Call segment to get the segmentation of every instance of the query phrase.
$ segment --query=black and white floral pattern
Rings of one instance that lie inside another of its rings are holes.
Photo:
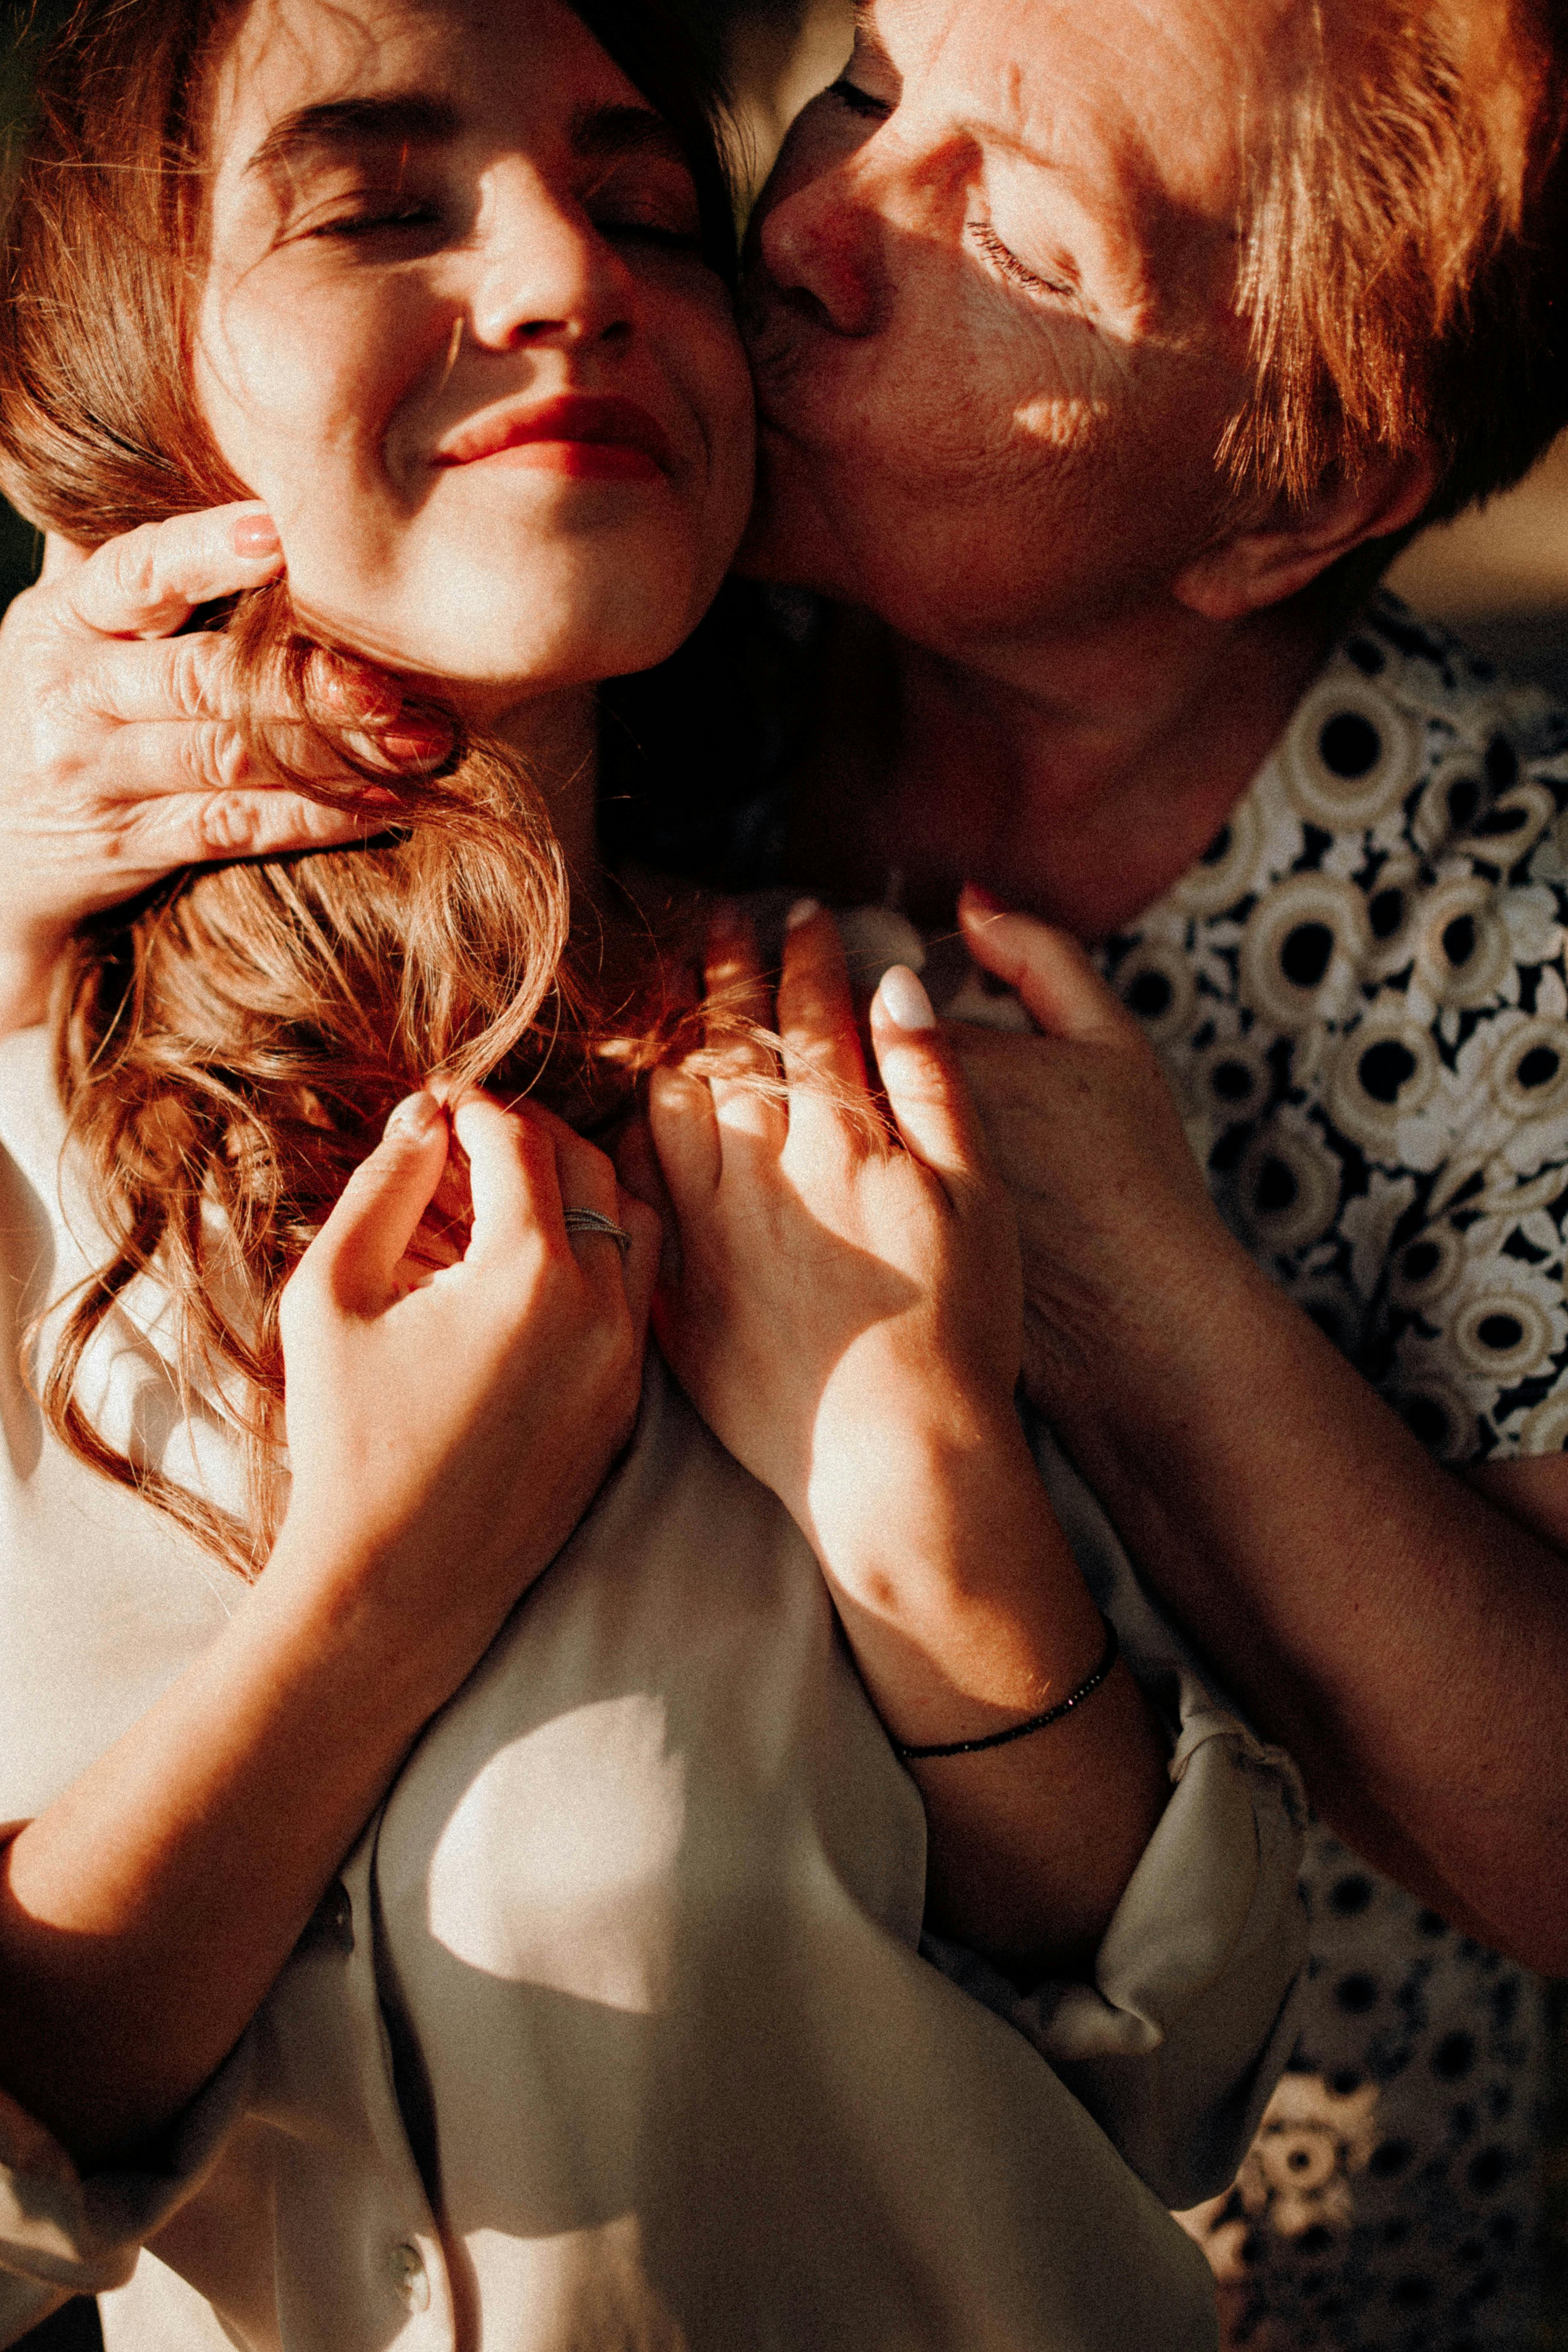
[[[1568,1200],[1568,722],[1537,689],[1501,686],[1489,668],[1384,597],[1352,634],[1299,707],[1283,740],[1206,856],[1136,927],[1101,950],[1102,968],[1153,1039],[1222,1211],[1239,1237],[1398,1410],[1429,1449],[1449,1462],[1555,1452],[1568,1445],[1568,1316],[1563,1298]]]
[[[1535,690],[1509,688],[1450,638],[1381,598],[1341,646],[1207,856],[1100,961],[1155,1044],[1223,1214],[1247,1248],[1390,1401],[1429,1450],[1450,1463],[1557,1452],[1568,1445],[1568,1325],[1563,1280],[1568,1205],[1568,721]],[[1268,2352],[1521,2352],[1532,2339],[1545,2026],[1540,1985],[1463,1937],[1316,1829],[1303,1879],[1312,1918],[1311,1974],[1300,2049],[1235,2190],[1189,2219],[1221,2277],[1232,2340]]]

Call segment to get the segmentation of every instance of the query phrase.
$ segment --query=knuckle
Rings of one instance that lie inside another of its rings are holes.
[[[239,817],[249,818],[249,803],[238,795],[237,789],[246,772],[244,739],[232,722],[195,721],[184,732],[178,755],[188,785],[211,794],[209,810],[204,813],[204,822],[226,830],[215,835],[216,845],[226,845]]]
[[[167,675],[168,694],[176,717],[200,720],[207,716],[214,667],[221,649],[221,640],[209,635],[195,635],[172,640]]]
[[[221,856],[241,852],[251,846],[255,834],[254,815],[242,796],[228,791],[210,794],[204,802],[197,814],[197,835],[201,849]]]
[[[109,542],[89,561],[99,563],[108,572],[112,588],[128,601],[139,605],[159,601],[159,526],[148,522]]]

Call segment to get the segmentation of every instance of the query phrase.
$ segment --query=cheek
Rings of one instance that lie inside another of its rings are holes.
[[[204,304],[196,361],[197,390],[220,449],[255,494],[267,499],[278,520],[331,510],[351,528],[359,505],[389,501],[395,492],[382,455],[387,426],[423,362],[424,347],[441,339],[427,324],[426,306],[395,284],[351,290],[282,280],[276,283],[245,282]]]
[[[668,374],[693,417],[705,457],[700,522],[704,572],[728,566],[750,510],[754,478],[755,417],[752,382],[727,296],[716,282],[711,294],[685,305],[663,322],[659,341]]]

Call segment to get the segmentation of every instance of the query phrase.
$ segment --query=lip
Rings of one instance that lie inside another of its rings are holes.
[[[650,413],[620,395],[563,394],[543,403],[500,403],[463,422],[438,443],[432,462],[437,467],[457,467],[500,460],[584,479],[652,480],[671,474],[676,459],[668,435]]]

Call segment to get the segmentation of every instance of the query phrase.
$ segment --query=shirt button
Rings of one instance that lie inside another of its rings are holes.
[[[430,2301],[430,2285],[425,2265],[416,2247],[406,2242],[395,2244],[390,2251],[389,2266],[393,2283],[400,2297],[411,2310],[417,2313],[426,2311]]]

